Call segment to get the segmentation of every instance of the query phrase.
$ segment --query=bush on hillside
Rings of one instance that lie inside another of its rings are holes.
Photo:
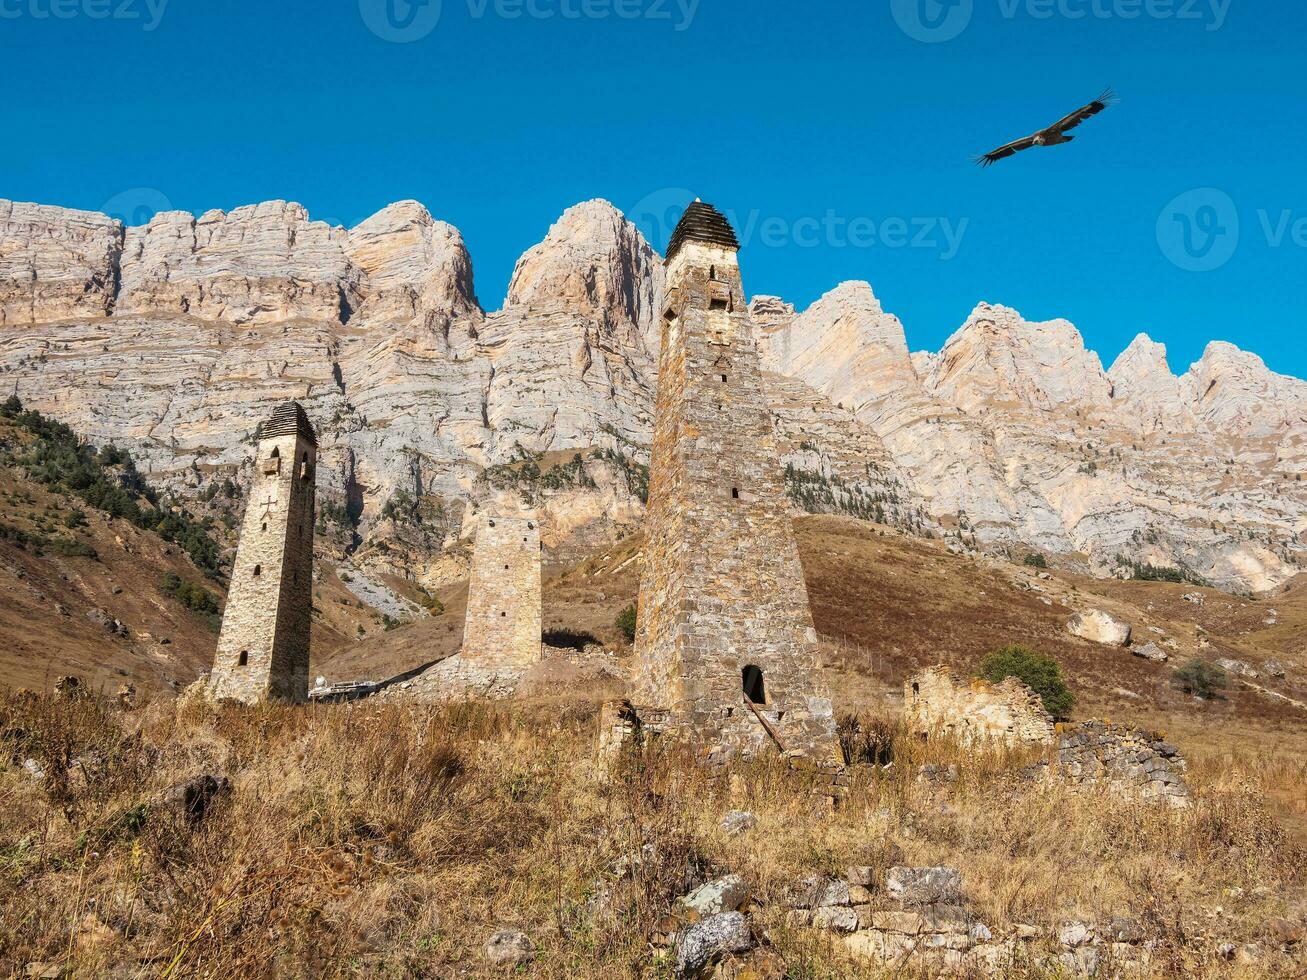
[[[1199,659],[1194,659],[1175,669],[1173,673],[1173,683],[1185,693],[1206,700],[1220,698],[1220,693],[1228,684],[1227,675],[1222,668]]]
[[[1066,718],[1076,702],[1062,676],[1060,666],[1056,660],[1019,645],[1010,645],[987,655],[982,661],[980,667],[980,676],[993,683],[998,683],[1009,677],[1016,677],[1027,685],[1040,696],[1046,711],[1056,718]]]

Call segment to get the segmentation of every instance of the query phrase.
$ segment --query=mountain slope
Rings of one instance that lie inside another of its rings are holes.
[[[399,202],[349,230],[313,221],[301,206],[278,201],[195,217],[174,211],[130,229],[98,214],[0,201],[0,378],[27,404],[68,422],[97,442],[128,446],[154,480],[191,499],[218,482],[248,478],[250,437],[274,404],[292,396],[305,404],[321,433],[320,497],[365,548],[387,530],[386,505],[412,497],[440,515],[438,532],[423,535],[429,560],[471,511],[506,491],[494,473],[533,457],[609,454],[629,473],[648,460],[662,287],[662,263],[636,229],[605,201],[570,208],[518,262],[503,309],[486,313],[476,299],[471,261],[460,234],[415,202]],[[796,507],[867,515],[894,488],[891,521],[920,533],[947,533],[957,546],[1010,554],[1031,547],[1098,575],[1118,574],[1136,563],[1173,566],[1233,589],[1267,590],[1297,574],[1307,532],[1307,500],[1299,478],[1307,465],[1307,383],[1272,374],[1256,356],[1216,342],[1186,375],[1172,376],[1163,351],[1142,337],[1108,371],[1066,320],[1030,324],[1012,309],[981,303],[939,353],[910,355],[902,326],[865,283],[844,283],[801,314],[774,297],[752,304],[764,365],[789,381],[773,383],[774,408],[795,449],[785,459]],[[638,521],[639,495],[618,481],[599,488],[508,487],[540,509],[552,546],[615,534],[614,523]],[[862,490],[831,492],[833,476]],[[810,398],[811,422],[795,408]]]

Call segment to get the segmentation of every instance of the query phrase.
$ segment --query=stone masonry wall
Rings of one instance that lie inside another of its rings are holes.
[[[540,661],[542,645],[541,550],[539,525],[535,520],[484,515],[477,525],[461,660],[469,665],[500,668],[526,668]]]
[[[1072,726],[1061,726],[1057,766],[1062,777],[1077,783],[1104,784],[1124,795],[1148,801],[1165,802],[1173,806],[1186,806],[1190,801],[1190,792],[1182,775],[1187,767],[1177,748],[1169,743],[1159,734],[1103,721],[1090,721]]]
[[[786,755],[839,763],[831,703],[818,689],[817,640],[788,509],[770,415],[763,399],[758,358],[734,250],[690,240],[669,263],[666,308],[662,333],[644,565],[640,592],[633,702],[664,709],[708,751],[720,757],[774,750],[777,743],[744,700],[744,670],[757,668],[764,692],[758,705]]]
[[[967,744],[987,740],[1003,741],[1009,744],[1024,743],[1052,744],[1056,738],[1055,728],[1038,695],[1016,677],[1010,677],[996,685],[982,680],[962,681],[955,678],[947,666],[940,665],[926,669],[908,678],[904,685],[904,720],[912,732],[930,736],[942,734]]]
[[[300,702],[307,699],[309,668],[315,505],[316,449],[308,439],[294,433],[260,440],[258,450],[209,689],[214,696],[254,703],[269,698]]]

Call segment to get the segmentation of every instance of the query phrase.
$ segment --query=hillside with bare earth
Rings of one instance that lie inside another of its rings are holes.
[[[351,230],[314,222],[301,206],[278,201],[195,216],[171,211],[131,229],[99,214],[0,201],[0,383],[25,404],[68,423],[96,443],[129,448],[152,480],[190,500],[227,480],[246,482],[252,435],[274,405],[291,396],[303,402],[321,433],[320,499],[358,567],[436,586],[443,549],[460,537],[470,510],[511,492],[540,509],[548,546],[574,559],[640,523],[663,279],[660,257],[607,201],[572,207],[517,264],[502,309],[487,312],[475,293],[472,262],[459,232],[413,201],[394,204]],[[797,510],[881,519],[920,535],[948,536],[955,548],[1013,556],[1037,549],[1059,566],[1101,576],[1128,576],[1148,565],[1236,591],[1263,592],[1297,575],[1307,532],[1307,494],[1301,483],[1307,437],[1307,383],[1271,373],[1255,355],[1216,341],[1184,375],[1173,375],[1163,348],[1141,335],[1108,371],[1066,320],[1031,323],[1009,308],[981,303],[939,353],[910,353],[902,325],[864,283],[844,283],[802,313],[775,297],[752,303],[791,494]]]

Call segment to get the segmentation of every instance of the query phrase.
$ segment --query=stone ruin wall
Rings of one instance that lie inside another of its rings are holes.
[[[734,250],[690,240],[669,264],[667,306],[661,348],[644,565],[640,593],[633,702],[670,712],[667,726],[697,743],[712,761],[773,751],[839,768],[840,759],[831,703],[818,688],[817,639],[788,509],[770,415],[762,398],[758,358]],[[757,668],[765,695],[756,707],[767,722],[761,722],[744,697],[745,668]]]
[[[934,666],[908,678],[904,685],[904,720],[915,734],[949,736],[964,744],[995,740],[1010,744],[1027,743],[1052,744],[1056,735],[1052,719],[1045,710],[1039,696],[1017,678],[1008,678],[996,685],[980,680],[962,681],[955,678],[948,666]]]
[[[516,670],[525,670],[540,661],[542,652],[541,546],[539,524],[533,519],[486,515],[480,518],[476,532],[461,660],[468,666]]]
[[[255,703],[268,698],[300,702],[308,698],[315,506],[316,448],[302,435],[290,434],[260,440],[215,659],[208,689],[211,696]]]
[[[1056,751],[1030,769],[1061,777],[1085,788],[1105,787],[1127,798],[1184,806],[1191,797],[1183,776],[1187,766],[1176,747],[1155,733],[1098,720],[1054,725],[1037,694],[1017,678],[1009,677],[997,686],[982,680],[959,681],[946,666],[935,666],[908,678],[904,686],[904,722],[910,732],[927,737],[950,736],[963,745],[975,746],[987,743],[1045,745]]]
[[[1183,776],[1187,766],[1176,746],[1166,742],[1160,734],[1095,720],[1061,727],[1058,754],[1058,770],[1063,777],[1077,784],[1104,785],[1127,796],[1179,806],[1188,805],[1191,795]]]

